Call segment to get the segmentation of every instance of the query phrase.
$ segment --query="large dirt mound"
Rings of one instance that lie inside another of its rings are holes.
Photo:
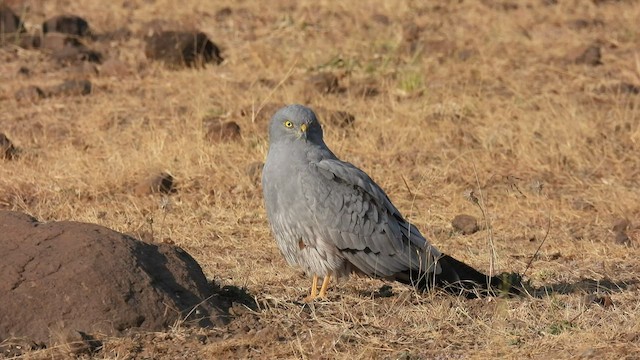
[[[76,331],[96,335],[118,335],[130,329],[137,329],[154,331],[163,330],[177,321],[186,320],[203,326],[223,323],[225,305],[212,302],[217,299],[196,261],[180,248],[165,244],[158,245],[146,243],[98,225],[66,221],[62,222],[42,223],[25,214],[7,211],[0,211],[0,335],[0,341],[10,337],[27,337],[35,341],[47,343],[55,331]]]

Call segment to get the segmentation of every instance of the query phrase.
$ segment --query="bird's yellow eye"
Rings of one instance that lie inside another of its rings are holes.
[[[291,121],[287,120],[284,122],[284,126],[288,128],[292,128],[293,127],[293,123]]]

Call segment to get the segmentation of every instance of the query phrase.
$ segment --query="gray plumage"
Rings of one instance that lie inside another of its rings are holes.
[[[301,105],[290,105],[276,112],[269,123],[269,149],[262,177],[265,204],[269,222],[279,248],[289,264],[301,267],[307,275],[344,277],[353,272],[379,278],[393,279],[427,289],[433,284],[440,285],[462,284],[456,290],[474,288],[486,289],[491,285],[499,284],[499,279],[491,278],[440,252],[412,225],[406,221],[384,192],[366,173],[349,163],[339,160],[324,142],[322,127],[313,111]]]

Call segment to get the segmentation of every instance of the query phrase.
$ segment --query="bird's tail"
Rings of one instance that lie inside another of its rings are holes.
[[[482,273],[470,266],[448,255],[442,254],[437,261],[441,269],[440,274],[421,274],[408,273],[395,277],[398,281],[412,285],[421,290],[427,290],[435,286],[441,288],[450,293],[463,295],[469,298],[475,298],[479,296],[495,296],[503,294],[519,294],[521,286],[521,279],[519,275],[510,273],[505,273],[491,277]]]

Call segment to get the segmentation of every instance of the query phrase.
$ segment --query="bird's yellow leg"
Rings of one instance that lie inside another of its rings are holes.
[[[326,294],[330,280],[331,275],[326,275],[324,278],[318,297],[322,298],[326,298]]]
[[[310,295],[305,298],[305,302],[310,302],[314,300],[317,296],[317,291],[318,277],[319,276],[315,275],[313,277],[311,290]]]

